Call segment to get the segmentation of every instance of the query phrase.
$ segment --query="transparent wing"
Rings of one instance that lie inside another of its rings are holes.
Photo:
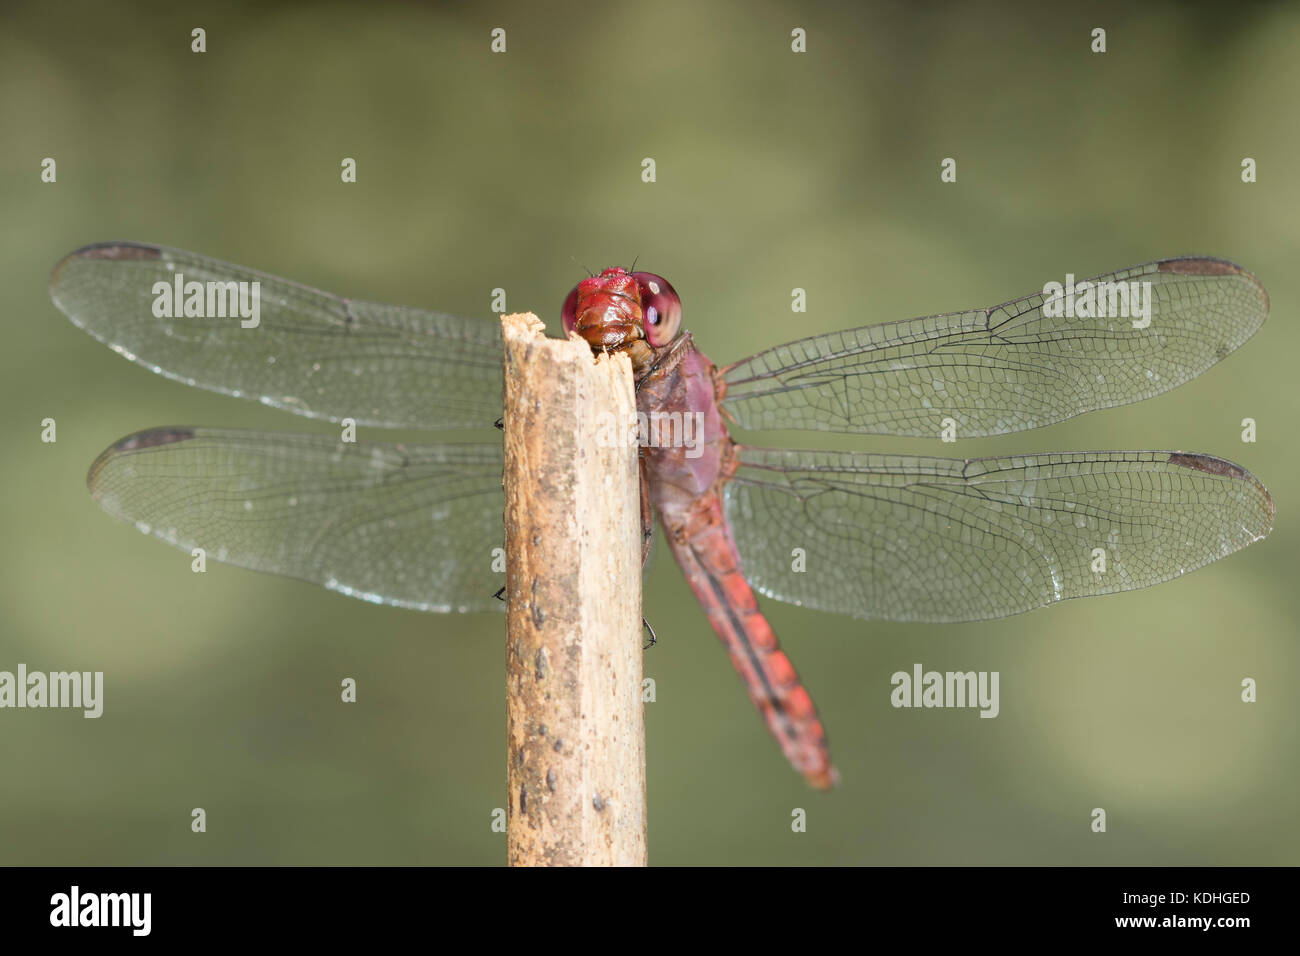
[[[87,481],[93,495],[108,512],[181,549],[204,548],[210,558],[243,567],[298,578],[363,600],[431,611],[495,610],[504,606],[492,596],[505,578],[493,572],[494,549],[504,547],[501,444],[455,444],[341,443],[331,436],[175,427],[148,430],[126,437],[103,452],[91,467]]]
[[[938,436],[945,418],[955,419],[959,438],[994,435],[1051,424],[1088,411],[1141,401],[1194,378],[1244,343],[1262,325],[1270,306],[1266,292],[1254,276],[1227,260],[1188,257],[1151,262],[1083,281],[1103,285],[1107,313],[1128,312],[1130,317],[1069,317],[1065,295],[1037,293],[996,307],[888,323],[807,338],[758,353],[723,370],[727,390],[723,406],[745,428],[790,428],[919,436]],[[1142,309],[1149,282],[1149,326],[1131,315]],[[1134,287],[1139,295],[1121,306]]]
[[[351,417],[361,424],[426,428],[490,426],[502,411],[500,331],[493,323],[415,309],[350,300],[246,268],[188,252],[151,245],[124,242],[90,245],[68,255],[55,267],[49,283],[53,302],[76,324],[120,354],[167,377],[210,390],[251,399],[304,416],[334,420]],[[254,288],[257,293],[256,326],[251,318]]]
[[[788,602],[869,619],[950,622],[1002,617],[1072,598],[1142,588],[1184,574],[1263,538],[1271,530],[1274,506],[1264,486],[1242,467],[1212,456],[1163,451],[1089,452],[990,458],[972,460],[742,448],[738,472],[726,489],[726,509],[747,578],[763,594]]]

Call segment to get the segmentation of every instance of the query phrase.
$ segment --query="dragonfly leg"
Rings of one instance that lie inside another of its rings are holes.
[[[502,586],[500,589],[495,592],[494,597],[499,600],[503,602],[506,600],[504,596],[506,590],[506,586]]]
[[[644,567],[648,558],[653,538],[653,514],[645,461],[643,457],[640,463],[640,495],[641,517],[643,537],[642,548],[642,566]]]
[[[643,627],[650,633],[649,641],[643,645],[643,650],[651,648],[657,644],[657,638],[653,628],[645,617],[643,615]]]

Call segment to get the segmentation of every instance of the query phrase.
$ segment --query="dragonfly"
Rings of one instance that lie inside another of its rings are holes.
[[[735,440],[732,430],[797,429],[879,435],[978,438],[1029,429],[1156,396],[1198,376],[1247,341],[1262,326],[1270,304],[1261,282],[1230,260],[1176,256],[1061,285],[1001,304],[806,337],[718,367],[696,348],[675,289],[662,275],[612,268],[578,282],[563,302],[561,324],[600,352],[623,352],[632,360],[638,410],[653,425],[639,449],[646,541],[656,512],[668,546],[761,715],[792,766],[815,788],[830,788],[838,778],[815,704],[759,607],[757,595],[859,619],[943,623],[994,619],[1077,598],[1139,589],[1181,576],[1266,537],[1275,511],[1266,487],[1239,464],[1208,454],[1174,451],[1096,451],[971,458],[765,448]],[[90,466],[87,486],[105,511],[174,546],[245,568],[296,578],[369,602],[435,612],[498,611],[491,565],[503,546],[502,440],[420,443],[173,425],[135,433],[112,444]],[[49,284],[53,301],[74,323],[124,357],[168,378],[312,418],[376,428],[489,429],[502,413],[503,361],[499,327],[486,320],[351,299],[194,253],[144,243],[112,242],[78,248],[56,264]]]

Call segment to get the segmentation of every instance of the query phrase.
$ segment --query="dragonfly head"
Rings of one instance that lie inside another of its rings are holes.
[[[637,372],[649,362],[655,349],[668,344],[676,337],[681,323],[681,303],[673,287],[660,276],[645,272],[630,273],[621,268],[611,268],[580,282],[569,294],[561,311],[565,332],[575,331],[597,351],[627,351]]]

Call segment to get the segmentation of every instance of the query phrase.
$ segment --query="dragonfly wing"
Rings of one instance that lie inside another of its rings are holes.
[[[742,428],[789,428],[934,437],[947,417],[954,420],[959,438],[995,435],[1052,424],[1085,412],[1135,402],[1169,390],[1199,375],[1252,337],[1268,315],[1268,295],[1254,276],[1227,260],[1187,257],[1152,262],[1085,280],[1103,288],[1108,314],[1118,313],[1119,296],[1149,288],[1149,325],[1138,327],[1144,319],[1078,317],[1075,307],[1066,308],[1065,294],[1038,293],[994,307],[877,325],[808,338],[767,350],[724,369],[726,408]],[[1138,298],[1126,309],[1131,315],[1142,302]]]
[[[492,570],[503,546],[502,446],[487,443],[420,445],[379,442],[342,443],[330,436],[175,427],[154,429],[131,435],[110,447],[92,464],[87,481],[93,495],[108,512],[185,551],[201,546],[213,560],[305,580],[366,601],[431,611],[493,610],[503,606],[492,596],[505,578]]]
[[[998,618],[1068,599],[1146,587],[1181,575],[1264,538],[1272,528],[1273,504],[1264,486],[1243,468],[1213,456],[1162,451],[1086,452],[961,460],[939,458],[741,448],[739,470],[727,487],[726,510],[748,580],[762,593],[784,601],[861,618],[906,621],[951,622]]]
[[[493,323],[415,309],[350,300],[256,271],[189,252],[136,243],[104,243],[85,247],[68,255],[55,268],[49,281],[52,300],[74,323],[122,355],[172,379],[214,391],[251,399],[304,416],[338,421],[348,416],[365,425],[426,428],[490,426],[502,409],[501,333]],[[246,313],[252,313],[252,291],[257,290],[256,324],[234,308],[238,287],[228,283],[244,283]],[[187,303],[205,316],[184,314]]]

